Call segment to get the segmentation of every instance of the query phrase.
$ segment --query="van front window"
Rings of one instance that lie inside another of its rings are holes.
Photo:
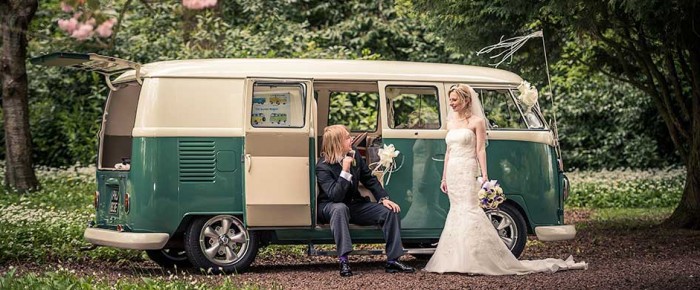
[[[479,95],[490,127],[493,129],[527,129],[528,127],[524,119],[509,90],[483,89],[475,89]]]

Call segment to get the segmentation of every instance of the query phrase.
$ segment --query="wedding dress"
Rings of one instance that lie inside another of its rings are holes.
[[[446,174],[446,178],[450,207],[442,233],[436,250],[424,270],[438,273],[453,272],[490,275],[526,274],[536,272],[553,272],[566,269],[586,269],[588,265],[584,262],[574,262],[571,256],[566,260],[549,258],[542,260],[518,260],[504,244],[478,202],[477,192],[481,188],[476,179],[478,168],[475,149],[476,135],[470,128],[450,130],[446,137],[446,143],[450,151]]]

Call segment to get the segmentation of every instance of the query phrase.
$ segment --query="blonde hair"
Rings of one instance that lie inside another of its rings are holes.
[[[456,92],[459,98],[462,102],[466,104],[465,109],[464,107],[464,112],[456,112],[461,113],[467,118],[471,117],[472,113],[471,112],[472,100],[471,91],[474,91],[469,85],[463,84],[458,84],[450,87],[448,93],[448,97],[452,92]]]
[[[327,163],[332,164],[339,163],[343,159],[346,152],[344,152],[343,143],[346,137],[349,133],[346,127],[342,125],[333,125],[325,128],[323,135],[323,142],[320,155],[324,158]]]

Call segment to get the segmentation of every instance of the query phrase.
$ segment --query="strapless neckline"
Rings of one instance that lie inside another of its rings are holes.
[[[464,130],[466,130],[470,132],[475,135],[477,134],[472,130],[469,128],[455,128],[453,129],[449,129],[448,131]]]

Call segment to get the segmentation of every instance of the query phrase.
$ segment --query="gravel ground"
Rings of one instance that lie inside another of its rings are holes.
[[[577,223],[578,233],[576,240],[557,242],[538,242],[534,236],[520,259],[565,258],[571,253],[577,261],[583,260],[589,263],[589,270],[564,271],[551,274],[542,273],[519,276],[476,276],[460,274],[438,274],[419,272],[412,274],[388,274],[383,272],[383,256],[350,256],[351,264],[355,275],[345,279],[338,275],[336,259],[331,257],[281,256],[258,259],[247,273],[227,276],[205,276],[193,271],[168,272],[159,268],[152,262],[127,263],[116,263],[95,261],[87,263],[64,263],[59,266],[73,271],[80,276],[93,276],[102,281],[115,282],[122,279],[138,281],[143,277],[166,280],[180,280],[195,284],[205,283],[214,287],[226,279],[240,285],[258,285],[265,288],[304,289],[323,289],[331,287],[341,289],[370,289],[374,288],[395,289],[491,289],[495,288],[518,289],[600,288],[607,289],[633,288],[654,289],[700,289],[700,231],[660,229],[650,224],[656,221],[628,224],[602,224],[589,220],[590,211],[574,210],[567,213],[567,221]],[[18,268],[17,273],[55,270],[60,264],[42,265],[11,263],[0,266],[0,272],[7,272],[9,265]],[[405,256],[403,261],[419,269],[428,261]]]

